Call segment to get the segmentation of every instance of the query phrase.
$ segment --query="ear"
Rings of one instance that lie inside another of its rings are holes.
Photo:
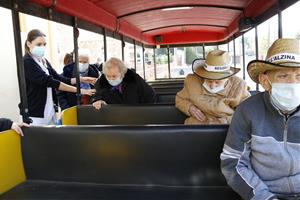
[[[270,91],[271,89],[271,85],[267,75],[262,73],[260,73],[258,77],[259,78],[259,82],[266,91]]]
[[[31,43],[30,42],[26,40],[26,44],[29,49],[30,49],[31,45]]]

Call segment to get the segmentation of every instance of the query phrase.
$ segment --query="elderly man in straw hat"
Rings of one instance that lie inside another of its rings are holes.
[[[250,96],[249,92],[247,90],[246,82],[234,75],[241,69],[230,67],[230,57],[227,51],[215,50],[208,53],[207,58],[205,61],[197,59],[193,62],[193,68],[194,74],[188,75],[184,83],[184,87],[176,96],[176,107],[189,117],[185,120],[185,124],[227,124],[231,122],[231,119],[236,107],[245,99]]]
[[[297,40],[293,39],[278,39],[273,44],[268,51],[266,61],[255,60],[249,63],[248,68],[248,72],[251,78],[256,82],[261,84],[266,91],[258,94],[248,99],[239,106],[234,115],[232,123],[229,129],[221,157],[221,163],[222,171],[226,178],[229,185],[245,199],[259,200],[268,199],[284,199],[289,200],[300,199],[300,89],[300,59],[299,44]]]

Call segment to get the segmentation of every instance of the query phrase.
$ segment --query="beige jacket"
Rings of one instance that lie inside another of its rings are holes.
[[[186,78],[184,82],[184,88],[176,94],[176,107],[181,111],[189,117],[185,120],[185,124],[229,124],[236,107],[243,101],[251,95],[247,90],[247,86],[245,81],[235,76],[230,77],[227,82],[224,90],[216,94],[212,94],[207,91],[202,85],[204,80],[193,74],[189,74]],[[189,112],[189,107],[194,104],[206,116],[206,120],[201,122],[191,116]]]

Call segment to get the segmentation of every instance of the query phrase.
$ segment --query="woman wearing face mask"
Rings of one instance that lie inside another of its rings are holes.
[[[230,57],[227,51],[215,50],[208,53],[206,61],[196,59],[193,63],[193,68],[194,74],[188,75],[185,80],[184,87],[176,96],[176,107],[189,117],[185,120],[185,124],[229,124],[236,107],[245,99],[250,96],[249,92],[247,90],[246,82],[235,76],[234,75],[239,72],[240,69],[230,67]]]
[[[79,69],[80,77],[89,77],[98,78],[99,76],[99,72],[97,68],[93,65],[90,65],[90,52],[86,49],[79,49],[78,53],[79,63]],[[77,98],[75,93],[62,91],[58,91],[58,95],[57,93],[59,104],[62,110],[64,110],[73,106],[77,106]],[[69,64],[64,67],[62,75],[65,77],[70,78],[75,78],[76,76],[76,72],[75,63],[73,62]],[[85,105],[90,104],[90,96],[88,95],[82,95],[81,100],[81,105]],[[83,89],[94,89],[94,85],[87,83],[80,83],[80,88]]]
[[[70,84],[76,84],[76,78],[68,78],[58,75],[46,58],[44,57],[46,48],[45,49],[46,44],[45,35],[39,30],[32,30],[28,33],[25,45],[25,54],[23,58],[26,82],[27,92],[28,107],[29,111],[29,115],[33,122],[31,123],[34,125],[47,125],[56,123],[56,116],[55,105],[57,101],[55,90],[58,90],[76,93],[76,87],[70,86]],[[79,79],[83,82],[90,83],[95,82],[95,78],[86,77]],[[94,90],[90,90],[82,89],[81,92],[82,94],[91,95],[94,93]]]
[[[109,104],[144,104],[153,103],[155,100],[155,94],[153,89],[137,74],[131,70],[126,67],[122,61],[117,58],[111,58],[104,64],[103,69],[103,74],[98,80],[95,86],[96,92],[93,102],[93,106],[97,109],[101,109],[102,105]]]
[[[247,67],[249,75],[254,82],[261,84],[266,91],[253,96],[242,103],[238,108],[235,113],[227,135],[221,156],[221,167],[228,184],[244,199],[259,199],[285,200],[300,199],[300,89],[300,48],[298,39],[291,39],[283,38],[277,40],[272,44],[267,53],[266,60],[255,60],[250,62]]]

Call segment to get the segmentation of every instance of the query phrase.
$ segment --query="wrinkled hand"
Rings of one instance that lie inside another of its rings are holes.
[[[24,136],[23,132],[21,128],[22,127],[29,127],[29,125],[25,123],[21,123],[13,122],[12,126],[11,127],[12,130],[16,131],[19,135]]]
[[[97,101],[92,104],[95,109],[100,110],[102,107],[102,105],[107,105],[107,103],[105,101],[99,100]]]
[[[207,118],[206,117],[202,112],[202,111],[195,106],[193,105],[191,105],[189,109],[189,113],[190,113],[192,117],[196,118],[197,120],[202,122],[203,121]]]
[[[90,77],[80,77],[80,81],[84,83],[86,83],[94,85],[96,83],[97,79],[98,78]]]
[[[81,94],[83,95],[87,95],[91,96],[95,94],[96,90],[94,89],[81,89]]]

